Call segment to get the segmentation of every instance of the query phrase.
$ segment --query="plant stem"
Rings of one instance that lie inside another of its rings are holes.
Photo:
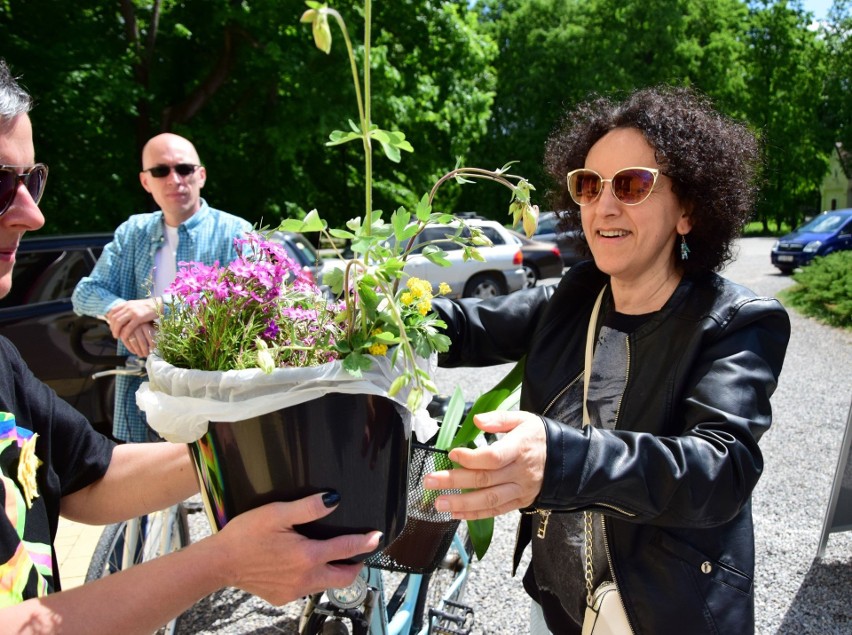
[[[431,189],[428,200],[431,205],[436,194],[441,185],[448,180],[460,176],[464,176],[468,177],[494,181],[502,184],[514,191],[515,187],[508,179],[513,178],[522,179],[513,175],[503,175],[496,172],[477,168],[458,168],[447,173],[438,180]]]
[[[365,227],[367,236],[371,235],[372,219],[372,154],[370,133],[371,119],[371,26],[372,0],[365,0],[364,9],[365,26],[364,35],[364,121],[362,125],[363,138],[365,151]]]
[[[356,95],[356,99],[359,113],[359,118],[363,128],[365,121],[365,112],[360,87],[360,80],[354,54],[354,50],[344,21],[342,17],[336,10],[328,9],[328,13],[334,16],[342,32],[346,45],[350,63]]]
[[[371,35],[371,0],[366,0],[365,4],[364,69],[364,81],[363,100],[358,71],[353,49],[346,25],[342,17],[336,10],[328,9],[328,13],[334,16],[342,31],[347,48],[357,100],[362,138],[365,154],[365,233],[368,237],[371,233],[372,215],[372,155],[370,131],[371,125],[371,85],[370,81]]]

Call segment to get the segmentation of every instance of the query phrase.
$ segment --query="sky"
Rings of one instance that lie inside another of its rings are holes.
[[[803,0],[803,5],[804,9],[813,13],[815,18],[818,20],[826,18],[832,3],[832,0]]]

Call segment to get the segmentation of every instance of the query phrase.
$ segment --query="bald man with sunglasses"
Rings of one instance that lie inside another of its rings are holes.
[[[105,316],[118,343],[118,354],[146,357],[153,347],[156,318],[167,287],[175,279],[178,262],[195,261],[210,265],[228,262],[236,258],[233,240],[252,228],[247,221],[209,206],[200,195],[207,176],[194,145],[188,140],[172,133],[162,133],[150,139],[142,150],[141,186],[152,195],[161,210],[132,216],[117,229],[113,241],[106,246],[92,273],[79,282],[72,297],[75,312],[82,315]],[[146,442],[154,434],[148,427],[143,413],[136,406],[135,395],[142,378],[116,377],[116,399],[113,434],[117,439],[134,442]]]

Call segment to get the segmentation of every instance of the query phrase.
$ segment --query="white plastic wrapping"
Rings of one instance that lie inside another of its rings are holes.
[[[148,424],[166,440],[177,443],[188,443],[198,440],[206,433],[209,421],[242,421],[314,399],[329,393],[372,394],[386,396],[393,379],[400,374],[399,363],[393,368],[388,357],[374,357],[372,368],[357,378],[344,369],[341,362],[332,362],[315,367],[274,369],[269,375],[258,369],[223,371],[206,371],[185,369],[172,366],[153,353],[147,358],[148,381],[142,384],[136,395],[137,405],[146,413]],[[406,431],[406,438],[414,431],[417,441],[426,442],[439,427],[424,408],[412,414],[410,426]],[[409,390],[403,388],[392,399],[404,406]],[[423,361],[424,367],[432,374],[436,366],[435,356]]]

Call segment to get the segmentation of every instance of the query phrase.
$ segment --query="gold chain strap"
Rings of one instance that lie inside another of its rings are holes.
[[[592,513],[587,511],[584,514],[585,536],[585,579],[587,594],[587,606],[593,606],[593,586],[594,576],[592,550],[593,544],[593,532]]]
[[[590,425],[590,419],[587,407],[587,399],[591,372],[597,320],[606,287],[605,285],[597,297],[590,319],[587,334],[585,356],[585,368],[583,406],[583,427]],[[584,573],[587,593],[587,606],[593,606],[593,585],[594,579],[593,556],[593,529],[592,512],[584,511],[585,569]]]

